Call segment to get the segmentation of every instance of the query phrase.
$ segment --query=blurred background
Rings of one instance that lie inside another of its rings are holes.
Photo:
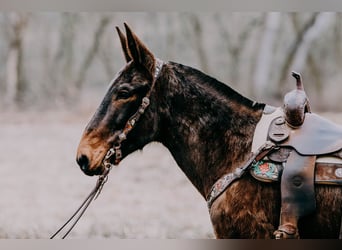
[[[80,170],[75,161],[76,148],[84,128],[99,104],[116,72],[125,64],[115,26],[123,27],[125,21],[156,56],[165,61],[173,61],[194,67],[222,81],[249,98],[274,105],[281,105],[284,94],[296,85],[290,74],[292,70],[300,72],[314,112],[318,112],[342,124],[342,107],[339,102],[342,97],[342,13],[275,13],[179,12],[118,12],[110,13],[36,12],[28,13],[8,12],[0,14],[0,191],[0,238],[48,238],[75,210],[95,185],[96,177],[86,177]],[[167,150],[159,144],[152,144],[128,157],[113,171],[100,196],[90,207],[69,238],[214,238],[205,201],[182,173]]]
[[[294,82],[289,73],[294,70],[302,74],[305,86],[313,106],[317,110],[342,111],[339,104],[342,61],[342,13],[252,13],[202,12],[196,13],[168,12],[90,13],[36,12],[31,13],[0,13],[0,87],[1,109],[16,107],[23,108],[55,107],[77,105],[85,91],[103,91],[116,72],[121,68],[124,62],[119,42],[115,29],[116,25],[123,27],[123,22],[127,22],[132,28],[158,57],[166,61],[174,61],[197,68],[226,83],[248,97],[266,102],[280,102],[285,92],[293,88]]]

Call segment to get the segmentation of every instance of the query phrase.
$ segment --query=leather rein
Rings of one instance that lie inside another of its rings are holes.
[[[113,166],[117,166],[121,162],[122,158],[121,143],[126,140],[129,133],[134,127],[137,122],[150,104],[150,96],[153,88],[163,66],[164,62],[156,57],[156,62],[154,76],[152,82],[151,87],[149,91],[142,100],[142,102],[137,111],[128,120],[125,126],[121,131],[116,141],[111,148],[107,151],[106,155],[103,160],[102,165],[104,169],[103,173],[99,177],[95,186],[90,193],[86,198],[81,205],[69,219],[49,238],[51,239],[55,238],[65,227],[73,221],[66,233],[60,238],[65,239],[68,234],[69,234],[90,205],[90,203],[98,197],[104,185],[108,179],[108,175]],[[111,162],[111,157],[112,159],[114,155],[114,163]]]

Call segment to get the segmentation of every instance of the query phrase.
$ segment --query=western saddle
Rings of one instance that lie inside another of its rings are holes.
[[[254,152],[266,141],[272,142],[274,150],[269,151],[263,158],[253,162],[250,172],[256,179],[266,182],[280,181],[281,193],[281,207],[279,227],[274,233],[276,239],[284,239],[299,238],[298,226],[297,225],[299,219],[315,211],[316,206],[314,184],[342,185],[342,126],[339,126],[311,112],[309,101],[304,90],[300,75],[296,72],[292,72],[292,76],[296,79],[296,89],[286,94],[284,98],[284,106],[281,108],[266,106],[262,120],[258,125],[254,136],[253,147]]]

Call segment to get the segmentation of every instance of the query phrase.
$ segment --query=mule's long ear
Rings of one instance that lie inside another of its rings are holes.
[[[127,43],[129,52],[134,62],[139,64],[145,67],[152,76],[154,75],[155,57],[140,40],[131,30],[129,26],[125,23],[124,23],[126,31],[127,37]]]
[[[130,56],[127,46],[127,41],[125,36],[121,31],[117,25],[116,28],[116,29],[120,39],[122,49],[127,63],[133,59]]]

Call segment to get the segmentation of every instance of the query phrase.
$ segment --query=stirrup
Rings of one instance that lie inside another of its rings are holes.
[[[277,228],[279,229],[274,232],[275,239],[299,239],[299,235],[297,227],[291,223],[287,223],[282,225],[281,225]]]

